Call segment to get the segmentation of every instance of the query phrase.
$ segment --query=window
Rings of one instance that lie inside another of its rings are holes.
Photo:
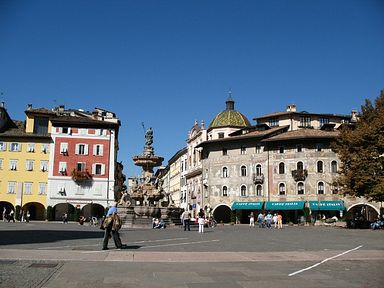
[[[44,161],[40,161],[40,169],[43,173],[44,172],[48,171],[48,161],[42,160]]]
[[[283,163],[279,163],[279,174],[285,174],[285,164]]]
[[[303,145],[302,144],[298,144],[296,147],[296,151],[298,152],[302,152],[303,150]]]
[[[24,194],[27,195],[32,195],[32,183],[30,182],[25,182],[24,185]]]
[[[285,185],[284,183],[280,183],[279,186],[279,195],[285,195],[286,194]]]
[[[256,188],[256,192],[257,196],[262,196],[262,185],[257,185]]]
[[[228,149],[224,148],[222,150],[222,155],[225,156],[227,155],[227,150]]]
[[[65,134],[70,134],[70,129],[67,127],[62,127],[62,133]]]
[[[7,146],[5,142],[0,142],[0,151],[6,151],[6,146]]]
[[[67,171],[67,163],[65,162],[59,162],[59,173],[63,174],[61,175],[66,175]]]
[[[331,185],[331,188],[332,194],[338,194],[338,187],[334,185]]]
[[[0,158],[0,170],[4,169],[3,168],[3,164],[4,160]]]
[[[337,166],[337,161],[332,161],[331,164],[331,173],[337,173],[337,169],[338,171]]]
[[[329,122],[329,118],[321,117],[320,118],[320,127],[324,125],[324,124],[328,124]]]
[[[278,118],[272,118],[268,119],[268,125],[271,127],[275,127],[279,126],[279,122]]]
[[[218,138],[220,139],[224,138],[224,134],[225,133],[221,132],[219,133],[218,134]]]
[[[240,150],[241,154],[241,155],[245,155],[246,153],[246,147],[241,147],[241,152]]]
[[[60,144],[60,153],[63,154],[67,154],[68,152],[68,143],[63,142],[61,143]]]
[[[48,153],[49,145],[50,144],[42,144],[41,151],[41,152],[45,154]]]
[[[97,175],[104,175],[105,173],[105,165],[101,164],[93,164],[92,169],[92,174]]]
[[[241,197],[245,197],[246,195],[246,187],[247,186],[243,185],[241,187]]]
[[[34,128],[33,133],[36,134],[47,134],[48,132],[48,118],[44,117],[35,117],[34,120]]]
[[[32,153],[35,152],[35,144],[33,143],[29,143],[28,146],[28,152]]]
[[[282,146],[280,147],[279,148],[279,152],[280,154],[284,153],[284,147]]]
[[[222,176],[223,178],[227,178],[228,176],[228,171],[227,167],[223,167],[222,172]]]
[[[324,172],[323,169],[323,162],[322,161],[318,161],[317,164],[317,172],[319,173],[323,173]]]
[[[222,191],[222,196],[224,196],[224,197],[228,196],[228,190],[227,186],[223,186]]]
[[[247,170],[246,166],[241,166],[241,176],[243,177],[247,176]]]
[[[79,162],[78,162],[76,166],[77,167],[77,171],[85,171],[86,169],[85,170],[86,164],[87,163]]]
[[[11,143],[9,149],[11,152],[17,152],[21,151],[21,144],[19,143]]]
[[[103,145],[101,144],[97,144],[93,146],[93,155],[99,156],[103,156]]]
[[[301,161],[297,163],[297,170],[303,170],[304,169],[303,166],[303,161],[302,163]]]
[[[15,194],[16,188],[16,182],[12,181],[10,182],[8,182],[7,193],[11,194]]]
[[[262,153],[262,149],[261,145],[257,145],[255,148],[255,152],[258,154]]]
[[[324,194],[324,183],[323,182],[319,182],[318,185],[318,194]]]
[[[317,152],[321,152],[322,150],[322,144],[319,144],[319,143],[315,145],[315,149]]]
[[[311,127],[311,118],[308,116],[304,116],[300,117],[300,127]]]
[[[300,195],[304,195],[304,184],[303,182],[299,182],[297,186],[297,194]]]
[[[43,182],[42,182],[40,183],[39,184],[39,195],[46,195],[46,190],[47,184]]]
[[[33,160],[26,160],[26,171],[33,171],[34,160],[33,162]]]
[[[257,166],[256,164],[256,175],[258,176],[262,175],[262,167],[259,163]]]
[[[9,163],[9,169],[15,171],[17,170],[17,160],[15,160],[11,159]]]
[[[76,154],[79,155],[88,155],[88,145],[86,144],[76,144]]]

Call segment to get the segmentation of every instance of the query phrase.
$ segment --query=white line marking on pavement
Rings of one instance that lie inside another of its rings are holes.
[[[186,245],[195,244],[206,243],[213,242],[217,242],[221,240],[208,240],[206,241],[201,241],[189,242],[179,243],[169,244],[155,245],[140,247],[140,249],[150,248],[157,247],[175,246]]]
[[[39,250],[62,249],[65,248],[88,247],[91,246],[98,246],[101,244],[86,244],[82,245],[70,245],[56,246],[42,247],[36,248]],[[170,238],[168,239],[149,240],[144,240],[140,241],[132,242],[132,244],[145,243],[158,242],[173,241],[184,240],[189,238]],[[100,239],[97,239],[97,241],[100,241]],[[93,240],[95,239],[90,239]]]
[[[364,246],[362,245],[359,246],[341,253],[337,255],[333,256],[329,258],[327,258],[311,266],[297,271],[288,275],[289,276],[293,276],[298,274],[316,267],[328,261],[344,255],[353,251],[360,249],[360,248]]]
[[[154,242],[158,242],[171,241],[184,240],[189,238],[169,238],[171,239],[167,239],[151,240],[145,240],[133,242],[131,243],[139,243]]]

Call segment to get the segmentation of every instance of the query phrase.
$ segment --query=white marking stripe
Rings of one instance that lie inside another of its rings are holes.
[[[341,253],[332,257],[328,258],[325,259],[320,262],[317,263],[311,266],[297,271],[288,275],[289,276],[293,276],[302,272],[309,270],[318,266],[328,261],[344,255],[353,251],[360,249],[360,248],[364,246],[362,245],[359,246]]]
[[[196,244],[202,243],[217,242],[221,240],[210,240],[208,241],[204,241],[188,242],[181,243],[169,244],[155,245],[149,246],[145,246],[139,248],[141,249],[157,247],[175,246],[185,245]]]

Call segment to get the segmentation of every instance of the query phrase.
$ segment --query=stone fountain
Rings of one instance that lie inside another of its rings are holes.
[[[167,194],[163,189],[162,184],[162,180],[156,177],[154,174],[153,168],[161,165],[164,158],[154,154],[153,141],[153,131],[150,127],[145,134],[145,142],[143,154],[134,156],[133,159],[135,165],[142,167],[141,177],[135,177],[131,179],[131,186],[129,190],[124,192],[118,204],[118,212],[126,227],[151,227],[152,218],[162,218],[167,223],[172,204]]]

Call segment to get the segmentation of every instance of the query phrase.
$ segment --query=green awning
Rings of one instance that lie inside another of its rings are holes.
[[[295,201],[275,202],[271,201],[273,202],[266,202],[265,210],[302,210],[304,207],[305,202],[303,201]]]
[[[264,202],[234,202],[232,205],[232,210],[239,210],[243,209],[256,210],[261,210]]]
[[[314,211],[319,210],[325,211],[336,210],[342,211],[345,209],[343,201],[339,200],[338,201],[309,201],[310,207],[310,209]],[[320,202],[320,206],[319,207],[319,202]]]

